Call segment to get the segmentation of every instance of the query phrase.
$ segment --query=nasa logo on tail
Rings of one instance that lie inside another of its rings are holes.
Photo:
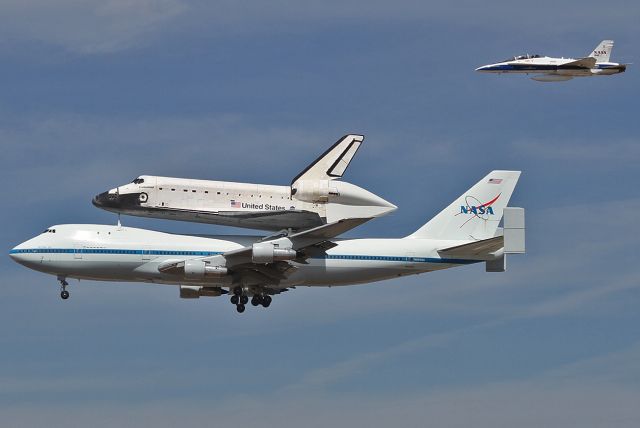
[[[465,205],[460,205],[460,212],[455,215],[466,214],[470,214],[477,217],[487,220],[490,215],[495,215],[493,210],[492,205],[497,201],[501,194],[498,194],[496,197],[487,202],[483,203],[480,200],[473,196],[465,196]]]

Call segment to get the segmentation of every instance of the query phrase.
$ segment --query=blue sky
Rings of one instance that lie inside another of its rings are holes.
[[[524,171],[511,203],[527,209],[528,255],[510,258],[506,274],[487,274],[481,265],[362,286],[326,289],[300,289],[277,297],[269,310],[249,310],[240,317],[225,299],[179,300],[176,288],[135,284],[72,283],[70,301],[60,301],[55,278],[24,269],[6,257],[0,260],[4,289],[0,305],[0,413],[5,426],[191,426],[242,424],[246,426],[444,426],[448,427],[639,426],[640,389],[640,284],[637,259],[639,131],[640,80],[634,64],[622,75],[545,85],[520,76],[481,75],[472,71],[478,66],[524,52],[576,57],[588,54],[603,38],[616,40],[612,60],[639,63],[640,5],[628,2],[469,2],[449,4],[412,1],[243,2],[111,1],[8,1],[0,5],[0,173],[3,181],[2,244],[6,251],[54,223],[115,223],[115,216],[91,206],[92,195],[145,174],[284,184],[344,133],[363,133],[367,139],[344,178],[399,205],[399,211],[349,232],[350,237],[398,237],[411,233],[491,169],[520,169]],[[237,233],[237,229],[122,217],[126,225],[178,232]]]

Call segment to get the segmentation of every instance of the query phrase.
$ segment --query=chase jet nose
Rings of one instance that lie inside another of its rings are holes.
[[[490,72],[495,71],[495,64],[487,64],[489,65],[484,65],[479,67],[475,69],[475,71],[480,72]]]

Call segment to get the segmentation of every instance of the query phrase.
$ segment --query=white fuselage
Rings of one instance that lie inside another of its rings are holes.
[[[180,235],[125,227],[104,225],[57,225],[12,249],[9,255],[16,261],[32,269],[61,277],[107,281],[128,281],[167,284],[229,287],[233,285],[231,276],[194,279],[163,273],[157,269],[162,263],[204,257],[223,253],[250,245],[261,237],[254,236],[202,236]],[[336,246],[308,259],[307,264],[290,262],[296,269],[290,276],[272,284],[263,284],[267,288],[280,289],[296,285],[317,286],[346,285],[376,281],[474,263],[483,260],[459,259],[446,259],[439,256],[437,249],[458,245],[464,241],[459,241],[403,238],[405,239],[369,239],[335,240]]]
[[[371,218],[381,216],[394,211],[397,207],[367,190],[346,182],[327,180],[302,180],[291,186],[282,186],[151,176],[141,176],[134,181],[98,195],[93,200],[94,205],[104,209],[122,214],[244,227],[267,230],[306,229],[345,218]]]
[[[556,58],[544,56],[537,56],[534,58],[517,59],[490,64],[479,67],[476,71],[488,73],[510,73],[533,74],[548,74],[571,77],[582,77],[600,75],[610,75],[620,73],[626,71],[626,65],[609,62],[600,62],[595,64],[595,66],[590,68],[577,66],[573,67],[566,65],[578,60],[570,58]]]

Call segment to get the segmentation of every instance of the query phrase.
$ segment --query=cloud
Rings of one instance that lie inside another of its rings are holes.
[[[572,162],[578,162],[596,164],[603,168],[612,168],[616,165],[625,164],[637,164],[640,160],[640,143],[637,139],[627,138],[613,138],[597,139],[597,141],[587,140],[574,140],[563,138],[562,144],[558,143],[557,139],[545,138],[543,139],[521,139],[514,142],[513,147],[521,156],[538,159],[547,162],[561,163]]]
[[[23,204],[44,203],[61,198],[76,199],[81,195],[89,199],[98,192],[125,183],[139,174],[172,175],[233,181],[234,179],[245,181],[257,180],[271,184],[288,184],[289,180],[309,161],[323,151],[317,147],[328,147],[335,137],[311,133],[295,127],[256,127],[245,116],[221,114],[196,117],[177,117],[146,119],[129,119],[107,118],[83,115],[57,115],[32,118],[4,124],[0,128],[0,140],[4,143],[3,174],[9,182],[22,183],[19,187],[12,186],[6,190],[9,196],[20,198]],[[32,191],[37,182],[43,186],[37,193]],[[270,153],[269,162],[265,163],[264,150]]]
[[[133,401],[124,406],[116,406],[109,402],[78,402],[73,411],[48,404],[40,405],[37,412],[20,405],[3,408],[3,423],[13,427],[22,427],[46,425],[53,428],[68,426],[92,426],[98,428],[112,426],[142,426],[167,427],[179,425],[198,426],[209,426],[213,420],[219,426],[240,425],[248,427],[279,426],[284,428],[301,426],[310,427],[342,426],[359,427],[420,427],[426,424],[451,428],[474,426],[480,428],[511,426],[530,428],[545,426],[579,426],[585,428],[612,426],[623,428],[636,427],[640,422],[640,411],[637,406],[640,396],[639,389],[611,384],[595,384],[583,381],[568,383],[560,386],[546,379],[538,381],[516,381],[446,389],[411,395],[389,391],[379,394],[332,394],[284,395],[280,394],[203,397],[197,399],[143,402]]]
[[[637,7],[621,0],[609,3],[609,7],[602,9],[597,2],[582,3],[579,9],[575,5],[546,1],[536,3],[499,0],[491,3],[491,7],[468,0],[454,4],[403,0],[392,3],[382,0],[369,1],[364,8],[360,0],[329,0],[322,2],[299,2],[288,0],[275,0],[267,3],[256,0],[241,2],[226,0],[203,2],[183,0],[124,0],[86,1],[64,0],[53,2],[42,0],[8,0],[0,4],[0,27],[5,40],[5,47],[10,47],[6,40],[13,42],[36,41],[45,45],[53,45],[78,54],[100,54],[117,52],[166,40],[173,37],[206,35],[215,37],[321,31],[337,26],[364,26],[372,24],[390,26],[404,26],[409,22],[453,25],[458,30],[485,31],[489,28],[546,35],[550,43],[557,43],[558,36],[596,26],[606,29],[633,27],[638,15]]]
[[[93,0],[87,1],[63,0],[54,2],[43,0],[11,0],[2,2],[0,9],[0,25],[5,38],[22,41],[32,41],[60,46],[72,52],[83,54],[101,54],[119,51],[140,45],[152,34],[185,12],[187,8],[186,3],[178,0]]]

